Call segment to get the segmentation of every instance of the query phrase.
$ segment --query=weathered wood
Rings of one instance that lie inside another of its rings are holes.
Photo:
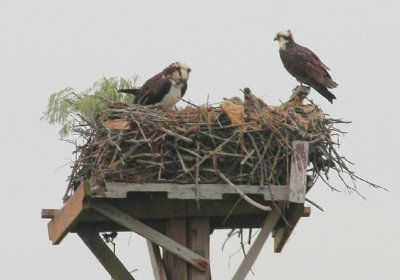
[[[285,226],[277,229],[274,235],[274,253],[280,253],[290,236],[301,217],[309,217],[311,213],[311,207],[303,207],[303,204],[291,204],[289,209],[286,212],[286,221],[289,225],[285,224]]]
[[[198,199],[208,199],[212,200],[216,199],[221,200],[225,194],[237,194],[236,190],[227,184],[198,184],[198,191],[195,184],[186,184],[146,183],[142,184],[138,183],[107,182],[106,187],[107,191],[102,193],[94,193],[93,196],[97,197],[120,198],[126,198],[129,192],[166,192],[169,199],[196,199],[196,191],[198,194]],[[289,187],[282,185],[279,186],[275,185],[266,185],[262,186],[256,185],[236,185],[241,191],[247,195],[254,194],[259,194],[264,195],[264,199],[268,201],[274,200],[276,201],[287,200],[289,193]]]
[[[308,153],[308,142],[302,141],[293,141],[293,153],[291,159],[290,179],[289,186],[289,201],[296,203],[305,203],[306,187],[307,187],[306,183],[307,177]]]
[[[200,209],[197,205],[194,200],[188,200],[168,199],[161,193],[134,193],[136,194],[124,199],[114,199],[106,200],[111,204],[137,219],[158,219],[204,217],[214,216],[225,217],[232,211],[231,215],[242,215],[261,214],[266,212],[260,210],[249,204],[244,200],[238,201],[240,198],[238,194],[226,195],[223,200],[201,200]],[[270,203],[263,200],[263,196],[254,196],[253,194],[252,199],[264,205],[269,205]],[[232,209],[234,205],[236,207]]]
[[[166,272],[165,270],[163,261],[161,257],[160,250],[159,246],[155,245],[155,244],[148,240],[146,240],[152,266],[154,278],[156,280],[167,280]]]
[[[130,127],[130,123],[128,121],[120,119],[117,119],[113,120],[107,120],[104,124],[104,125],[107,129],[114,130],[128,130],[132,127]]]
[[[208,218],[201,218],[199,219],[188,219],[188,238],[189,248],[200,255],[208,259],[210,258],[210,226]],[[193,268],[189,266],[188,271],[190,280],[210,280],[211,276],[210,267],[205,271],[200,271]]]
[[[81,228],[78,233],[79,236],[86,245],[112,277],[113,279],[118,280],[134,280],[134,278],[125,267],[117,257],[105,243],[101,238],[98,233],[93,231],[89,229]]]
[[[232,216],[227,220],[223,217],[218,217],[210,218],[210,225],[211,231],[218,229],[246,228],[261,228],[264,223],[266,213],[264,211],[263,214],[252,215]],[[97,219],[93,221],[88,220],[89,216],[85,220],[81,219],[79,221],[79,226],[72,228],[70,232],[75,233],[77,232],[81,224],[86,225],[91,228],[99,232],[109,232],[113,231],[122,232],[130,232],[131,230],[108,219],[104,217],[101,217],[99,213],[98,216],[93,216]],[[165,219],[152,219],[150,220],[139,220],[143,223],[153,228],[160,223],[165,222]]]
[[[169,250],[164,249],[163,252],[165,266],[166,270],[167,278],[170,279],[179,279],[184,280],[188,279],[187,265],[185,261],[172,254],[167,251]],[[186,219],[168,219],[166,222],[165,233],[168,237],[182,245],[187,247],[187,236]]]
[[[232,280],[243,280],[246,276],[250,270],[267,239],[270,234],[274,228],[280,217],[280,212],[278,208],[274,208],[269,214],[265,220],[265,222],[263,226],[256,239],[249,250],[246,256],[239,267]]]
[[[158,245],[164,248],[170,252],[201,270],[206,270],[209,264],[209,261],[201,256],[193,252],[187,248],[150,227],[126,214],[118,209],[107,203],[99,200],[91,200],[89,203],[91,208],[95,210],[103,215],[112,221],[125,227],[131,230]]]
[[[78,188],[74,194],[69,199],[60,211],[55,213],[54,217],[52,219],[48,224],[49,239],[52,241],[53,245],[59,244],[61,241],[77,222],[84,209],[84,200],[90,193],[90,186],[82,183]]]
[[[41,214],[41,218],[44,219],[52,219],[56,214],[57,213],[61,210],[58,209],[42,209]]]

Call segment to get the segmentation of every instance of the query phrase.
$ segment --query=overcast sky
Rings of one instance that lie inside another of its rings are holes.
[[[297,82],[283,69],[273,37],[279,31],[291,29],[297,42],[310,48],[332,69],[331,75],[340,86],[332,92],[338,97],[333,106],[313,90],[310,97],[333,117],[354,121],[351,125],[340,127],[349,132],[341,141],[340,153],[355,163],[354,169],[360,176],[385,186],[390,192],[372,189],[360,182],[359,190],[368,198],[368,202],[355,195],[331,192],[320,180],[308,196],[326,209],[324,214],[313,208],[311,217],[300,221],[292,237],[281,254],[274,254],[271,241],[265,246],[248,279],[391,279],[400,279],[398,262],[400,258],[399,191],[399,108],[400,22],[398,1],[177,1],[14,1],[0,0],[0,42],[1,146],[1,176],[0,217],[2,224],[0,235],[1,279],[110,279],[106,272],[76,235],[70,234],[59,246],[52,246],[47,237],[47,222],[40,219],[40,208],[60,208],[62,195],[65,189],[73,147],[58,140],[58,127],[39,120],[51,93],[69,86],[81,91],[103,77],[131,77],[135,74],[140,75],[139,85],[172,62],[184,60],[193,70],[185,97],[196,103],[205,102],[208,94],[211,101],[219,101],[224,97],[239,95],[238,89],[248,86],[272,106],[287,98]],[[117,238],[117,253],[134,272],[135,279],[153,279],[144,240],[125,234]],[[229,256],[239,248],[239,242],[233,239],[223,253],[221,247],[227,231],[212,234],[211,263],[213,279],[229,279],[242,259],[241,254],[233,255],[229,267]],[[332,177],[331,183],[343,189],[336,177]]]

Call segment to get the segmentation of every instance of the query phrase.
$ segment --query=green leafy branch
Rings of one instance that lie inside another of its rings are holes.
[[[47,121],[51,124],[60,124],[61,128],[59,132],[61,138],[64,139],[68,137],[73,131],[73,127],[79,127],[79,123],[85,124],[92,123],[95,119],[96,115],[106,109],[106,103],[111,101],[114,102],[133,103],[134,99],[133,95],[118,92],[118,89],[123,88],[134,88],[138,77],[136,77],[129,79],[110,77],[112,78],[104,78],[94,83],[93,86],[77,94],[74,89],[69,87],[50,95],[48,103],[47,111],[44,112],[41,119]]]

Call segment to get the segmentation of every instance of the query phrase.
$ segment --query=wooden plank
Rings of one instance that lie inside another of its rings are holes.
[[[41,214],[41,218],[44,219],[52,219],[56,214],[57,213],[61,210],[58,209],[42,209]]]
[[[291,159],[290,179],[289,188],[289,201],[296,203],[305,203],[306,187],[307,174],[308,156],[308,142],[304,141],[293,141],[293,149],[292,147],[293,153]]]
[[[120,198],[126,198],[129,192],[166,192],[169,199],[196,199],[196,184],[177,184],[155,183],[133,183],[111,182],[107,182],[106,187],[107,191],[102,193],[94,193],[93,196],[97,197]],[[265,200],[269,201],[273,200],[276,201],[287,200],[289,193],[289,186],[279,185],[266,185],[262,186],[256,185],[237,185],[238,188],[244,193],[248,195],[253,194],[259,194],[263,195]],[[198,184],[198,198],[200,199],[221,200],[224,194],[237,194],[237,191],[227,184]]]
[[[146,240],[152,266],[154,278],[156,280],[167,280],[166,272],[164,266],[161,256],[159,246],[155,245],[155,244],[148,240]]]
[[[210,257],[210,226],[208,218],[201,218],[199,219],[192,219],[188,220],[188,238],[189,248],[207,259],[211,258]],[[203,272],[195,269],[189,266],[188,271],[190,280],[211,280],[211,275],[210,268]]]
[[[125,227],[131,230],[158,245],[164,248],[170,252],[201,270],[207,269],[209,262],[208,260],[195,253],[171,239],[141,222],[133,218],[125,213],[114,207],[109,204],[99,200],[90,200],[90,207],[103,215],[112,221]]]
[[[89,229],[81,229],[78,233],[79,236],[86,245],[112,277],[115,280],[134,280],[134,278],[125,267],[117,257],[105,243],[101,238],[98,233],[93,231]]]
[[[172,254],[167,251],[169,250],[164,249],[164,255],[163,253],[167,277],[169,279],[181,279],[183,280],[188,279],[188,272],[187,265],[185,261]],[[181,219],[168,219],[166,222],[165,231],[165,235],[177,242],[183,246],[187,247],[187,238],[186,219],[179,218]]]
[[[55,213],[54,217],[52,219],[48,224],[48,228],[49,238],[52,241],[53,245],[59,244],[62,240],[78,221],[79,217],[82,213],[84,209],[84,200],[90,193],[90,186],[86,184],[82,183],[75,192],[68,200],[60,211]]]
[[[311,212],[311,208],[309,207],[301,207],[304,205],[300,204],[292,204],[287,212],[289,213],[286,216],[286,220],[289,224],[284,227],[280,228],[277,229],[274,236],[274,252],[276,253],[280,253],[290,236],[301,217],[309,217]]]
[[[238,202],[239,198],[240,198],[238,194],[225,196],[223,200],[201,200],[200,209],[195,201],[196,200],[167,199],[163,193],[136,193],[125,199],[111,199],[107,200],[109,203],[137,219],[156,219],[163,218],[167,219],[172,218],[200,217],[217,216],[226,217],[230,212],[231,216],[245,214],[262,214],[264,211],[259,210],[242,199]],[[252,199],[264,205],[269,205],[269,203],[264,201],[261,195],[257,196],[252,195]],[[232,209],[234,205],[236,207]]]
[[[261,228],[264,223],[266,213],[264,212],[263,214],[253,215],[247,215],[230,217],[226,222],[224,217],[220,217],[210,218],[210,226],[211,230],[220,229],[245,228]],[[70,232],[77,232],[81,225],[89,226],[99,232],[110,232],[114,231],[121,232],[130,232],[131,230],[108,219],[104,217],[101,219],[96,219],[95,221],[91,221],[87,219],[84,221],[80,219],[78,225],[73,228]],[[166,221],[162,219],[152,219],[150,220],[139,220],[143,223],[153,228],[159,223]]]
[[[269,235],[272,231],[280,218],[280,214],[279,209],[275,208],[274,207],[265,220],[265,222],[261,230],[256,239],[247,253],[246,257],[245,257],[234,276],[233,276],[232,280],[243,280],[246,276],[250,270],[262,248]]]

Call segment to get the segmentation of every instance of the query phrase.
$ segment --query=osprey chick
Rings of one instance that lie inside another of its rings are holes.
[[[140,88],[130,89],[120,89],[119,92],[135,94],[135,103],[143,105],[153,105],[163,107],[171,107],[178,103],[185,93],[187,88],[187,83],[191,70],[185,63],[177,62],[168,66],[161,72],[146,81]]]
[[[327,71],[330,70],[318,57],[316,54],[309,49],[294,42],[291,30],[278,32],[274,40],[278,40],[279,46],[279,51],[282,62],[286,70],[302,84],[303,83],[313,88],[330,102],[333,103],[333,99],[337,99],[335,95],[331,93],[328,89],[336,88],[338,85],[331,77]]]

